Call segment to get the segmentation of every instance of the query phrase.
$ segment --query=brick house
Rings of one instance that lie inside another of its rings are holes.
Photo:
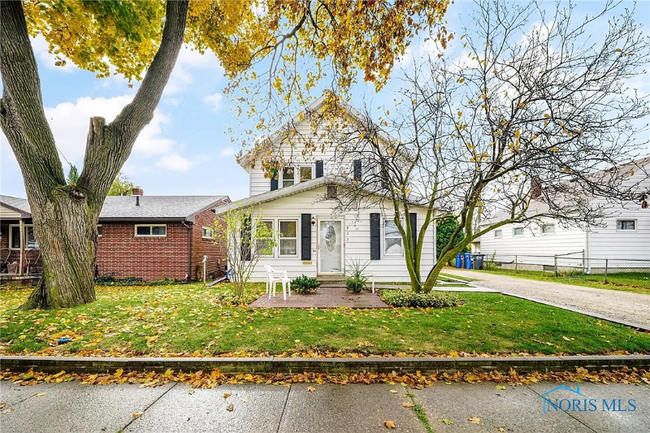
[[[152,281],[168,278],[176,280],[201,280],[203,275],[203,257],[207,256],[207,275],[215,275],[226,268],[226,251],[224,246],[214,244],[213,225],[215,208],[230,202],[229,196],[144,196],[142,189],[136,187],[131,196],[110,196],[106,198],[98,223],[97,275],[119,278],[138,277],[146,281]],[[0,272],[19,273],[21,258],[21,240],[25,251],[22,257],[23,273],[38,274],[42,268],[37,240],[33,232],[30,208],[26,199],[0,195]],[[24,237],[20,236],[22,226]]]

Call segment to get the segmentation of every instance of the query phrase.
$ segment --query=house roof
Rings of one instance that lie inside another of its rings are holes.
[[[100,215],[100,221],[160,220],[174,221],[179,220],[193,221],[193,216],[202,211],[217,206],[223,203],[230,203],[228,195],[217,195],[215,196],[107,196]],[[21,211],[28,219],[31,215],[29,204],[26,199],[2,195],[0,199],[0,203]],[[139,205],[136,207],[136,197],[138,197]]]
[[[311,190],[327,185],[335,185],[345,187],[350,187],[350,182],[344,178],[331,176],[322,177],[303,182],[290,186],[248,197],[216,208],[215,214],[219,215],[231,210],[258,205],[285,197]],[[423,206],[413,201],[410,205],[417,206]],[[369,193],[376,194],[375,192],[368,190]]]
[[[260,137],[260,141],[267,140],[275,145],[282,137],[282,133],[296,123],[304,120],[303,115],[318,111],[324,104],[328,95],[325,93],[317,99],[270,135]],[[347,114],[358,122],[362,122],[366,121],[365,117],[362,113],[342,99],[339,99],[337,103]],[[255,159],[253,150],[249,150],[238,162],[243,168],[247,168]],[[377,132],[379,138],[385,142],[389,143],[397,141],[391,135],[379,128]],[[413,155],[409,155],[406,150],[401,149],[401,152],[405,152],[407,157],[413,157]]]

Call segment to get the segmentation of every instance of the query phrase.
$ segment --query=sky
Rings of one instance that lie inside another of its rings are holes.
[[[227,81],[217,58],[209,52],[203,55],[186,46],[181,53],[153,120],[141,133],[122,171],[133,183],[142,187],[146,195],[228,195],[234,200],[246,197],[248,193],[248,174],[235,162],[235,155],[239,150],[231,140],[237,141],[252,121],[237,116],[233,103],[222,93]],[[102,79],[96,78],[94,74],[77,68],[70,62],[64,67],[57,67],[45,41],[41,38],[33,39],[33,47],[38,65],[46,114],[52,128],[66,172],[70,162],[81,168],[90,116],[102,116],[111,121],[135,93],[138,83],[130,89],[127,81],[118,76]],[[405,56],[395,68],[394,78],[377,94],[373,85],[358,83],[351,89],[352,105],[361,110],[365,104],[376,109],[379,105],[389,109],[399,85],[401,70],[410,70],[414,61],[435,51],[431,43],[420,38],[415,40]],[[5,195],[26,197],[22,176],[12,151],[4,135],[0,132],[0,192]],[[463,24],[472,25],[466,21],[473,6],[472,2],[460,0],[450,6],[447,16],[447,28],[459,34]],[[637,5],[636,19],[644,25],[645,33],[650,34],[650,1],[644,0]],[[578,1],[576,15],[591,13],[603,5],[603,1]],[[444,55],[462,57],[462,49],[456,39]],[[321,97],[323,87],[313,90],[313,99]],[[638,83],[647,89],[650,78]],[[628,1],[620,7],[631,6]],[[550,7],[556,2],[546,2]]]

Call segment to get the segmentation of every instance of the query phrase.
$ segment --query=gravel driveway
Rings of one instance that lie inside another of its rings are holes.
[[[444,269],[443,274],[462,276],[473,279],[473,284],[497,290],[503,293],[541,301],[581,312],[598,317],[611,319],[650,330],[650,295],[613,290],[591,288],[552,282],[546,282],[492,274],[469,270],[453,269]]]

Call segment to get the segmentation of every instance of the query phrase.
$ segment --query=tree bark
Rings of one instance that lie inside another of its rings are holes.
[[[67,185],[53,135],[44,113],[38,71],[28,34],[21,1],[5,1],[0,8],[0,67],[3,83],[3,96],[0,102],[0,124],[13,150],[23,175],[36,235],[42,255],[43,273],[38,285],[22,308],[54,309],[81,305],[95,300],[94,277],[97,237],[96,227],[103,203],[113,181],[130,154],[139,133],[150,121],[174,66],[183,41],[188,2],[184,0],[167,2],[165,26],[160,46],[133,101],[127,105],[112,123],[107,125],[103,118],[95,117],[91,119],[82,174],[77,185]]]

